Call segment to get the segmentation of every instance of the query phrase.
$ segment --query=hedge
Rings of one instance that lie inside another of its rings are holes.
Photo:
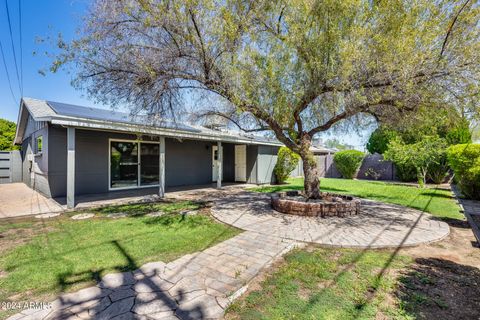
[[[449,147],[447,150],[447,157],[449,165],[454,172],[456,181],[463,194],[467,197],[473,199],[480,199],[480,144],[459,144]]]
[[[364,153],[360,151],[356,150],[346,150],[344,151],[340,151],[334,154],[334,162],[337,169],[342,175],[345,178],[349,179],[353,179],[356,175],[362,163],[364,157]]]

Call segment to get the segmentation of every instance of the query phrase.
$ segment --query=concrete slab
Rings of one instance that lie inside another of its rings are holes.
[[[0,218],[10,218],[56,212],[60,212],[64,210],[64,208],[54,200],[46,197],[43,195],[33,190],[23,183],[11,183],[9,184],[0,184]]]

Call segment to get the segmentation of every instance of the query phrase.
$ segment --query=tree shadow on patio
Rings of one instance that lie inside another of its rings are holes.
[[[434,258],[417,258],[414,263],[409,268],[402,272],[398,286],[395,292],[395,296],[399,299],[401,307],[412,316],[419,319],[478,319],[480,316],[480,269],[469,266],[458,264],[449,260]]]

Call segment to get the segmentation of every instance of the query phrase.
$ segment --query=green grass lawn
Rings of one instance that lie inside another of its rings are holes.
[[[327,249],[315,248],[310,250],[295,250],[285,257],[285,262],[263,281],[260,289],[251,292],[244,298],[239,300],[230,306],[227,312],[226,319],[363,319],[374,319],[380,314],[393,318],[408,318],[403,311],[393,305],[389,306],[384,303],[386,295],[394,290],[396,282],[393,272],[407,266],[412,259],[404,256],[393,256],[391,252],[383,251],[368,251],[337,249]]]
[[[325,192],[330,192],[344,194],[349,194],[354,196],[402,205],[428,212],[439,218],[454,219],[461,219],[463,216],[459,213],[459,208],[452,196],[450,191],[436,188],[419,188],[415,186],[402,185],[389,182],[325,178],[321,178],[321,190]],[[250,190],[261,192],[275,192],[287,190],[303,190],[303,178],[293,178],[288,180],[288,184],[257,187]]]
[[[198,251],[238,234],[238,230],[215,222],[209,217],[203,214],[191,215],[176,214],[177,211],[197,209],[203,205],[197,203],[185,202],[132,205],[107,207],[96,210],[99,214],[95,218],[87,220],[72,220],[66,214],[60,218],[42,222],[34,221],[35,228],[29,229],[28,222],[12,224],[13,231],[7,223],[0,228],[3,244],[12,243],[9,247],[2,246],[0,253],[0,302],[12,298],[16,301],[31,300],[36,297],[50,295],[65,291],[74,290],[92,284],[105,274],[111,272],[118,272],[135,269],[148,262],[161,260],[167,262],[189,253]],[[18,232],[32,231],[36,230],[29,241],[18,244]],[[104,213],[127,212],[129,217],[115,219],[105,218]],[[153,211],[167,212],[164,216],[152,217],[141,215]]]

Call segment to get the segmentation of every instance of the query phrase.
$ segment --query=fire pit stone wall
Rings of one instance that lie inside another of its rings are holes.
[[[288,214],[313,217],[345,217],[355,215],[360,212],[360,200],[349,196],[327,193],[322,193],[322,200],[312,200],[306,201],[298,191],[289,191],[276,193],[271,195],[271,203],[273,208],[277,211]]]

